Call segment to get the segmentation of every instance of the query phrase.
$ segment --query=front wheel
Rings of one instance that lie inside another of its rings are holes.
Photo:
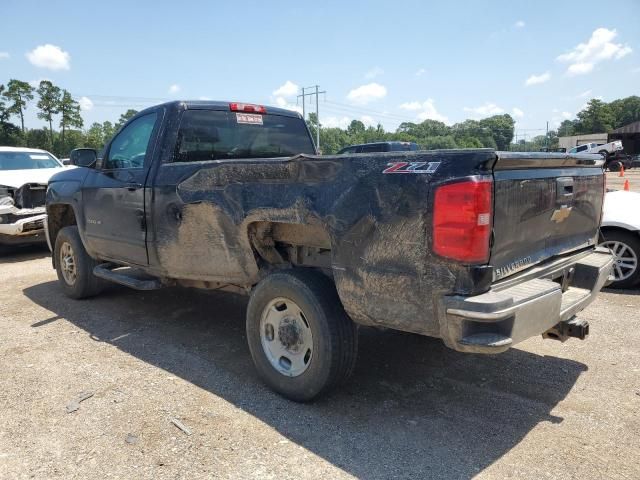
[[[638,268],[640,256],[640,238],[637,233],[620,230],[606,230],[601,233],[603,238],[600,245],[609,249],[615,255],[613,269],[614,281],[609,285],[613,288],[632,288],[640,282],[640,268]]]
[[[96,295],[103,289],[104,281],[93,275],[93,268],[99,263],[88,255],[80,237],[76,226],[69,226],[61,229],[56,238],[54,251],[57,276],[64,292],[68,296],[75,299],[80,299]]]
[[[349,377],[355,365],[357,350],[357,328],[343,309],[333,282],[327,277],[317,272],[301,270],[290,270],[271,274],[259,283],[252,293],[247,310],[246,328],[249,348],[258,373],[268,386],[285,397],[295,401],[310,401]]]

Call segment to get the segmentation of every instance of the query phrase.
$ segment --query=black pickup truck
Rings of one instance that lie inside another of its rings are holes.
[[[116,134],[101,154],[84,148],[71,153],[72,163],[87,166],[59,173],[51,179],[47,192],[47,234],[62,290],[76,300],[98,294],[107,280],[145,291],[171,285],[242,292],[250,295],[246,324],[249,347],[259,375],[275,390],[296,401],[310,400],[348,377],[354,367],[357,348],[357,325],[378,326],[441,338],[447,346],[461,352],[498,353],[535,334],[561,340],[588,335],[588,324],[574,315],[590,303],[609,277],[612,255],[596,245],[604,192],[602,156],[499,152],[489,149],[424,151],[318,156],[304,121],[294,112],[257,105],[215,102],[171,102],[142,111]]]

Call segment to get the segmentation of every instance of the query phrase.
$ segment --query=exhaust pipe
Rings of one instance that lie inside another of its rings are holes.
[[[554,326],[554,327],[543,333],[543,338],[558,340],[562,342],[566,341],[569,337],[578,338],[583,341],[589,334],[589,323],[585,320],[579,319],[573,316],[571,319],[563,321]]]

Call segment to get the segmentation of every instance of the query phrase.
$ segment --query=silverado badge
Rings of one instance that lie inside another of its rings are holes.
[[[567,218],[568,218],[571,212],[573,207],[562,206],[561,208],[554,210],[554,211],[551,217],[551,221],[553,221],[557,223],[561,223],[562,222]]]

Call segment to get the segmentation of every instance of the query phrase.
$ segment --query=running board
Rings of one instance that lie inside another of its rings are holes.
[[[103,263],[93,268],[93,273],[96,277],[119,284],[123,285],[136,290],[142,290],[147,291],[160,289],[163,285],[159,279],[150,276],[132,267],[124,267],[111,263]]]

